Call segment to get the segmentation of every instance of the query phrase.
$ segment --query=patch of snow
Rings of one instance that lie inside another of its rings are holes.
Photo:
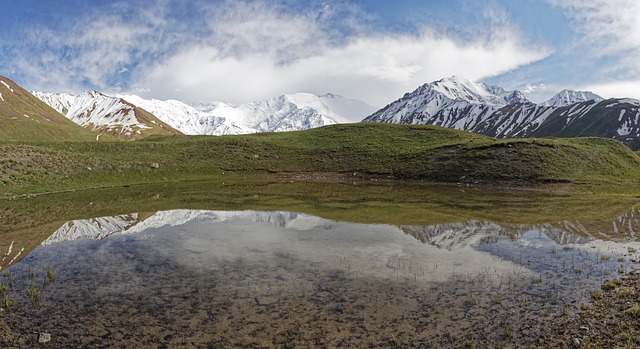
[[[638,106],[640,106],[640,100],[635,99],[631,98],[624,98],[617,100],[621,103],[626,103]]]
[[[8,249],[8,253],[7,251],[6,256],[9,256],[12,252],[15,241],[16,240],[13,240],[10,245]]]
[[[4,81],[0,80],[0,84],[1,82],[10,92],[14,93],[14,90]]]
[[[10,264],[11,264],[21,255],[25,248],[23,247],[12,259],[9,263]]]
[[[1,92],[0,94],[0,98],[4,103],[5,101],[3,97]]]

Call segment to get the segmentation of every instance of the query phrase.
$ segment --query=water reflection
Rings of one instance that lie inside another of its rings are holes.
[[[601,282],[633,267],[639,245],[630,234],[628,241],[602,241],[579,224],[502,226],[491,222],[476,221],[425,226],[399,226],[343,223],[301,213],[283,212],[174,210],[146,214],[142,213],[66,222],[24,260],[9,269],[8,276],[15,290],[7,293],[25,306],[7,315],[27,334],[47,330],[56,346],[174,346],[272,347],[314,344],[323,347],[351,345],[457,347],[466,339],[487,344],[502,342],[504,327],[517,333],[519,345],[533,345],[549,316],[567,316],[569,304],[575,307],[589,300],[588,290],[597,288]],[[23,290],[35,286],[42,287],[40,305],[32,307]],[[47,285],[44,271],[50,266],[57,271],[57,280]],[[624,219],[617,227],[635,225]]]

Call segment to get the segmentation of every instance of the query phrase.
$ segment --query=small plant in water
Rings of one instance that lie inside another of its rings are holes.
[[[469,297],[464,300],[464,304],[469,305],[476,305],[480,302],[479,301],[477,298],[473,297]]]
[[[590,294],[592,299],[597,300],[599,300],[603,298],[603,296],[602,292],[598,291],[591,291]]]
[[[615,289],[616,288],[622,284],[622,281],[619,279],[615,279],[613,280],[605,280],[605,282],[601,285],[601,289],[606,291]]]
[[[625,310],[625,313],[629,314],[636,317],[640,317],[640,306],[639,304],[635,304]]]
[[[33,286],[29,288],[28,287],[27,292],[28,296],[30,297],[33,305],[39,305],[40,299],[40,291],[38,287],[37,286]]]
[[[531,282],[533,283],[531,284],[539,284],[543,282],[542,277],[536,277],[532,278]]]
[[[2,306],[5,311],[10,312],[11,308],[11,299],[6,295],[4,295],[2,302]]]
[[[28,269],[28,274],[29,278],[34,279],[38,277],[38,272],[30,267]]]
[[[467,339],[463,341],[462,346],[464,348],[475,348],[476,346],[475,341],[471,339]]]
[[[563,249],[564,251],[568,251],[573,249],[573,247],[569,246],[564,246]]]
[[[609,256],[603,256],[605,255],[601,256],[600,260],[603,262],[606,262],[610,260],[612,258]]]
[[[637,249],[632,247],[628,247],[628,253],[632,254],[637,252]]]
[[[47,267],[46,276],[46,281],[47,283],[51,283],[56,281],[56,274],[53,268],[54,267],[49,266]]]
[[[513,331],[509,328],[503,328],[502,330],[502,334],[505,339],[512,339],[513,337]]]
[[[635,291],[633,288],[629,287],[621,287],[616,290],[618,296],[626,298],[635,296]]]

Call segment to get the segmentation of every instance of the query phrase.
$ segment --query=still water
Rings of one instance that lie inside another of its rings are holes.
[[[635,267],[640,245],[636,240],[637,213],[634,209],[618,217],[605,228],[585,226],[575,221],[531,225],[501,224],[480,220],[422,226],[409,226],[344,223],[297,212],[170,210],[71,221],[63,224],[23,260],[4,271],[2,281],[6,288],[4,318],[21,339],[23,346],[139,348],[278,347],[463,347],[468,345],[513,347],[534,345],[552,318],[560,316],[574,316],[581,304],[590,302],[590,293],[603,282]],[[616,239],[606,239],[606,231],[616,232]]]

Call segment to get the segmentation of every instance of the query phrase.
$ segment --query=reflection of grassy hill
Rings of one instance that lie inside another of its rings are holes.
[[[89,187],[155,181],[219,178],[225,172],[287,174],[301,174],[303,178],[323,173],[346,178],[380,178],[420,180],[451,183],[471,182],[525,185],[553,182],[639,183],[640,179],[640,157],[616,141],[594,138],[572,139],[495,139],[471,133],[431,126],[376,124],[347,124],[297,132],[257,134],[239,136],[155,137],[135,142],[62,142],[42,143],[0,143],[0,178],[6,189],[25,191]]]
[[[0,76],[0,96],[0,140],[7,140],[34,141],[91,140],[96,138],[94,133],[77,125],[23,89],[7,78]]]
[[[629,195],[552,193],[544,191],[517,191],[414,184],[370,182],[344,183],[276,183],[250,175],[246,177],[227,176],[222,180],[207,182],[186,182],[169,185],[155,184],[71,192],[0,201],[0,259],[6,257],[0,264],[3,268],[24,248],[17,261],[38,245],[65,222],[69,220],[176,209],[295,211],[302,212],[340,221],[418,226],[471,221],[489,221],[507,228],[522,225],[550,224],[580,236],[591,236],[624,239],[633,235],[619,224],[637,226],[637,221],[621,220],[621,216],[634,216],[637,212],[638,200]],[[568,229],[566,222],[584,229]],[[618,222],[619,231],[615,231],[612,222]],[[142,214],[139,219],[146,219],[149,214]],[[13,243],[12,253],[7,252]]]

